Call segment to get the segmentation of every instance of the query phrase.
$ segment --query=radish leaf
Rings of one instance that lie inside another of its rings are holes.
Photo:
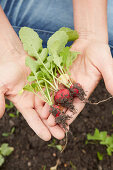
[[[65,31],[68,36],[68,41],[73,41],[77,39],[78,39],[79,36],[76,30],[73,30],[67,27],[63,27],[58,30],[60,31]]]
[[[42,50],[42,41],[39,37],[37,33],[32,29],[27,27],[22,27],[19,32],[19,36],[23,44],[25,52],[26,50],[30,56],[36,57],[36,54],[40,51]]]

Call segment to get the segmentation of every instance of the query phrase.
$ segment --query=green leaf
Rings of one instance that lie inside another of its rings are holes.
[[[36,83],[32,83],[31,86],[37,93],[39,90],[37,82]]]
[[[34,89],[33,88],[30,84],[26,84],[23,89],[23,90],[27,91],[32,92],[34,93]]]
[[[56,147],[60,152],[62,150],[62,146],[60,145],[56,145]]]
[[[30,76],[30,74],[27,78],[28,81],[31,82],[36,80],[35,76]]]
[[[5,161],[4,157],[0,154],[0,166],[2,166]]]
[[[104,140],[100,142],[100,144],[107,145],[112,145],[113,143],[113,138],[111,136],[107,136],[106,139],[102,139]]]
[[[20,112],[17,110],[16,111],[16,116],[18,117]]]
[[[35,74],[39,66],[37,62],[31,58],[32,57],[27,56],[25,62],[27,67],[28,66],[31,70],[34,74]]]
[[[88,140],[104,140],[106,138],[107,134],[107,132],[106,131],[100,132],[99,131],[96,127],[94,134],[95,135],[88,134],[87,137]]]
[[[9,147],[7,143],[5,143],[1,145],[0,149],[1,153],[3,156],[7,156],[11,154],[14,150],[14,148],[13,147]]]
[[[38,63],[38,65],[42,65],[42,62],[44,62],[47,57],[48,54],[48,51],[47,48],[43,48],[41,53],[39,54],[39,57],[37,57],[37,63]],[[39,57],[41,58],[41,61],[40,61]],[[42,62],[41,62],[42,61]]]
[[[13,118],[17,116],[13,113],[9,113],[9,116]]]
[[[52,62],[53,61],[53,57],[54,56],[50,55],[47,57],[47,61]]]
[[[79,52],[70,51],[70,47],[65,47],[65,49],[64,47],[60,53],[61,58],[62,56],[62,64],[64,69],[65,67],[66,71],[68,71],[70,66],[71,66],[73,62],[77,57],[77,54],[78,56]]]
[[[15,128],[14,126],[11,130],[10,134],[13,134],[15,132]]]
[[[70,161],[70,164],[73,170],[77,170],[76,166]]]
[[[54,63],[60,68],[61,68],[62,58],[63,57],[59,57],[56,53],[54,53],[53,58]]]
[[[2,133],[3,138],[4,137],[6,137],[10,136],[10,133],[9,132],[7,133]]]
[[[97,156],[99,160],[103,160],[103,154],[102,154],[99,152],[97,152]]]
[[[2,133],[2,136],[7,137],[13,134],[15,130],[15,127],[13,127],[10,132],[4,133]]]
[[[63,27],[58,30],[60,31],[65,31],[68,36],[68,41],[73,41],[79,38],[79,36],[76,30],[73,30],[67,27]]]
[[[5,108],[9,110],[14,107],[13,102],[12,104],[11,100],[9,104],[5,104]]]
[[[68,41],[68,35],[63,31],[56,31],[49,39],[47,43],[47,47],[49,50],[50,56],[52,54],[53,56],[54,52],[57,52],[59,54],[60,51],[64,48]]]
[[[43,67],[40,68],[42,73],[42,77],[40,75],[40,78],[43,78],[45,77],[46,79],[51,81],[52,79],[52,78],[45,68]]]
[[[23,44],[24,48],[24,50],[28,52],[29,55],[37,58],[37,54],[42,48],[42,41],[39,37],[37,33],[32,29],[27,27],[22,27],[19,32],[19,36]]]
[[[112,150],[109,146],[107,149],[107,153],[110,157],[111,156],[113,151]]]
[[[105,140],[107,136],[107,132],[105,131],[101,132],[100,133],[100,140]]]
[[[86,140],[85,142],[86,146],[88,144],[88,140]]]

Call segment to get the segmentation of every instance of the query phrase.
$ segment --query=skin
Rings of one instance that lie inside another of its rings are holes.
[[[113,81],[113,61],[108,43],[107,19],[107,1],[105,0],[99,0],[101,1],[95,0],[96,1],[90,0],[73,0],[74,18],[74,25],[79,34],[79,39],[73,43],[71,50],[73,51],[77,51],[81,52],[77,59],[73,64],[70,69],[72,79],[76,82],[80,83],[85,91],[86,91],[87,97],[88,98],[94,90],[102,78],[104,79],[105,85],[108,91],[112,96],[113,94],[113,89],[112,85]],[[77,98],[75,98],[73,103],[75,107],[77,110],[77,114],[73,115],[69,110],[65,113],[72,116],[72,118],[68,122],[69,125],[74,121],[77,116],[82,110],[84,107],[86,105]],[[48,124],[51,126],[55,126],[55,119],[51,114],[48,118]]]
[[[55,124],[54,118],[49,112],[49,106],[38,97],[33,94],[29,92],[25,92],[20,96],[18,93],[26,83],[28,74],[31,72],[25,65],[25,58],[27,55],[23,49],[22,45],[19,39],[5,16],[1,8],[0,9],[0,29],[1,27],[0,36],[2,41],[0,41],[0,109],[0,117],[2,117],[4,113],[5,107],[5,102],[4,97],[6,97],[11,101],[12,101],[17,108],[22,114],[30,126],[40,138],[46,141],[51,139],[51,135],[58,139],[64,138],[65,131],[59,126]],[[81,52],[81,53],[70,69],[72,78],[77,82],[79,82],[87,92],[88,98],[99,82],[102,77],[105,82],[106,87],[111,94],[113,94],[112,81],[113,83],[113,61],[108,44],[107,21],[107,15],[106,11],[107,5],[107,0],[94,0],[73,0],[74,12],[74,20],[75,28],[79,34],[79,39],[75,42],[74,42],[71,50],[76,50]],[[68,124],[72,123],[72,122],[81,111],[85,105],[75,98],[74,102],[75,106],[78,111],[68,123]],[[68,110],[66,114],[73,115]],[[97,14],[97,7],[99,12]]]
[[[47,118],[41,118],[39,112],[44,111],[45,111],[46,107],[46,104],[36,96],[35,95],[31,93],[26,91],[21,95],[19,95],[19,91],[23,88],[27,81],[27,76],[29,75],[30,71],[25,65],[25,59],[27,55],[23,48],[22,44],[6,17],[1,7],[0,8],[0,29],[1,27],[0,36],[2,40],[1,42],[0,40],[0,109],[0,117],[2,117],[4,113],[5,109],[5,98],[6,98],[13,102],[13,103],[16,107],[22,114],[25,119],[28,123],[29,125],[40,138],[46,141],[50,140],[51,139],[51,135],[55,137],[56,138],[60,139],[64,137],[64,131],[57,125],[53,127],[50,127],[47,122]],[[42,107],[45,106],[44,108]]]

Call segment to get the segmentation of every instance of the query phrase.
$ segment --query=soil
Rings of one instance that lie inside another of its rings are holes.
[[[3,170],[48,170],[52,167],[55,166],[58,158],[58,156],[60,160],[60,164],[57,169],[60,170],[100,170],[113,170],[113,156],[108,156],[106,152],[106,147],[102,146],[98,144],[85,144],[87,137],[88,132],[93,134],[96,127],[100,130],[108,131],[108,134],[113,134],[113,128],[112,126],[113,122],[113,117],[112,113],[113,107],[113,99],[112,99],[104,103],[98,105],[94,105],[86,104],[85,108],[79,115],[73,123],[71,124],[70,129],[72,133],[68,134],[68,143],[66,148],[62,154],[55,148],[49,147],[48,144],[52,143],[53,139],[48,142],[43,141],[32,131],[26,122],[21,115],[19,117],[13,118],[9,117],[9,113],[15,113],[15,108],[12,109],[6,112],[2,119],[0,121],[0,144],[4,143],[9,143],[9,145],[14,147],[14,152],[10,156],[6,157],[6,160],[4,164],[0,169]],[[99,85],[95,91],[92,95],[90,99],[95,102],[106,98],[111,95],[105,89],[103,81],[101,81]],[[15,132],[11,136],[5,137],[1,136],[3,132],[8,132],[12,127],[16,128]],[[98,160],[97,155],[97,150],[104,155],[104,159],[101,161]],[[55,140],[57,144],[61,144],[62,141]],[[72,164],[74,165],[72,168]]]

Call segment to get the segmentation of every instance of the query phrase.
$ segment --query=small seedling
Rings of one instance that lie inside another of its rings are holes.
[[[106,151],[107,149],[107,153],[110,157],[112,155],[113,149],[113,135],[112,133],[110,137],[107,133],[107,131],[102,131],[100,132],[96,127],[94,134],[95,135],[87,134],[87,140],[98,141],[100,141],[98,142],[102,145],[104,145],[107,147]]]
[[[14,106],[12,102],[10,101],[9,100],[9,104],[5,104],[5,109],[6,107],[7,111],[11,110]],[[19,115],[19,112],[16,108],[16,114],[12,113],[9,113],[9,116],[13,118],[16,117],[20,116]]]
[[[99,152],[97,152],[97,157],[99,160],[103,160],[103,154],[102,154]]]
[[[10,132],[4,133],[2,133],[2,136],[7,137],[11,135],[15,132],[15,127],[13,127]]]
[[[76,166],[70,161],[70,164],[73,170],[77,170]]]
[[[62,151],[62,147],[63,146],[59,145],[56,144],[56,140],[54,138],[52,142],[52,143],[47,146],[52,147],[59,149],[57,150]]]
[[[9,116],[13,118],[18,117],[19,116],[19,112],[20,111],[16,110],[16,113],[9,113]]]
[[[46,170],[46,166],[44,164],[43,169],[44,170]]]
[[[3,143],[0,148],[0,166],[2,166],[5,161],[5,156],[9,156],[14,150],[14,148],[12,147],[7,146],[10,144],[6,143]]]
[[[12,102],[10,100],[9,104],[5,104],[5,108],[8,110],[12,109],[14,106]]]

